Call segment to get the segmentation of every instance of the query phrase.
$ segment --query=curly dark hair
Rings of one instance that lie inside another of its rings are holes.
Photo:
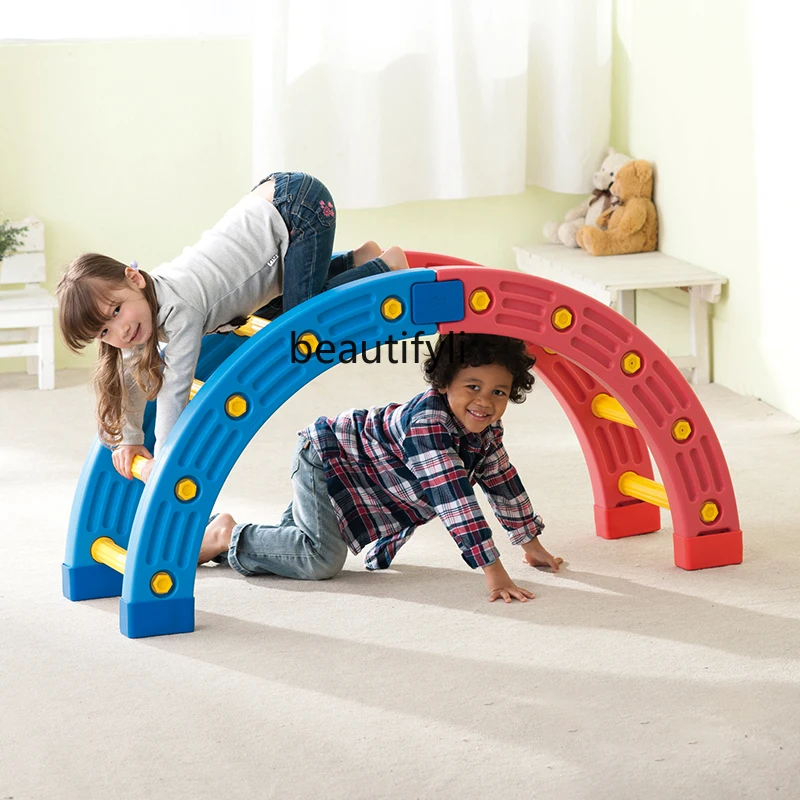
[[[531,391],[535,379],[531,371],[535,363],[535,358],[529,354],[523,341],[509,337],[485,334],[450,333],[438,336],[433,355],[427,358],[423,364],[424,379],[434,388],[441,390],[450,385],[459,371],[464,367],[471,366],[475,367],[492,364],[498,364],[508,369],[512,376],[512,388],[508,398],[515,403],[521,403],[525,401],[527,393]]]

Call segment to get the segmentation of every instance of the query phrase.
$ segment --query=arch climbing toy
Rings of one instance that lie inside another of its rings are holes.
[[[71,601],[120,595],[120,631],[132,638],[194,630],[194,579],[203,531],[225,479],[249,441],[277,409],[307,383],[333,365],[349,343],[399,342],[417,336],[458,331],[504,335],[524,340],[537,360],[536,371],[553,391],[578,436],[591,478],[597,535],[611,539],[652,532],[660,529],[660,507],[671,510],[675,565],[688,570],[735,564],[742,561],[742,536],[730,473],[715,433],[694,391],[668,357],[627,319],[597,301],[573,289],[531,275],[488,268],[447,256],[409,252],[410,270],[376,276],[325,292],[268,324],[254,317],[234,336],[205,336],[191,401],[166,441],[146,487],[139,480],[127,481],[114,471],[109,451],[96,442],[84,463],[71,513],[63,575],[63,592]],[[154,404],[148,404],[144,424],[148,449],[153,445]],[[664,483],[655,482],[651,453]]]

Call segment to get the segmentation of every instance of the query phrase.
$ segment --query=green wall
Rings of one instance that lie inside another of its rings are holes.
[[[625,153],[654,162],[655,198],[660,216],[660,250],[723,274],[730,280],[712,317],[713,379],[743,395],[754,395],[800,419],[800,379],[794,306],[800,287],[795,250],[787,231],[797,217],[786,209],[798,208],[794,178],[800,171],[795,160],[786,156],[796,144],[792,134],[780,137],[780,131],[797,127],[783,86],[787,75],[796,74],[800,60],[793,38],[797,28],[776,18],[768,5],[739,0],[615,0],[615,18],[612,143]],[[680,291],[640,293],[636,322],[671,354],[687,348],[686,297]]]
[[[92,250],[153,266],[177,254],[237,200],[250,175],[250,49],[243,41],[223,41],[157,41],[8,45],[0,48],[0,94],[4,99],[0,112],[2,161],[0,165],[0,209],[9,217],[37,216],[45,222],[48,287],[54,289],[62,267],[78,252]],[[85,365],[89,362],[69,353],[57,343],[56,367]],[[0,365],[21,369],[25,364],[10,359]]]
[[[96,250],[123,260],[137,259],[144,269],[170,259],[217,221],[250,187],[251,139],[251,49],[248,39],[215,39],[0,45],[0,153],[0,210],[12,219],[33,214],[45,221],[49,288],[54,289],[62,267],[79,251]],[[371,238],[382,244],[455,255],[502,268],[515,268],[512,245],[539,240],[545,219],[560,217],[576,198],[530,187],[524,194],[509,197],[410,203],[383,209],[339,212],[336,247],[345,250]],[[56,358],[57,368],[89,365],[88,357],[71,355],[59,341]],[[0,370],[24,370],[23,359],[0,360]],[[304,167],[300,165],[275,165],[275,169]]]

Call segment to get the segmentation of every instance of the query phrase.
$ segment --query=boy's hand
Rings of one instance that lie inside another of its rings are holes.
[[[504,567],[499,560],[483,568],[489,593],[489,601],[493,602],[500,597],[507,603],[511,603],[513,598],[525,603],[529,599],[534,599],[535,595],[531,592],[514,584]]]
[[[524,551],[524,561],[531,566],[550,566],[555,572],[559,571],[559,565],[563,562],[563,558],[553,556],[542,546],[538,538],[521,545]]]
[[[122,445],[112,452],[112,463],[117,472],[129,480],[132,478],[131,467],[134,456],[140,455],[149,460],[152,460],[153,456],[143,445]],[[147,478],[152,467],[152,464],[148,464],[143,470],[142,479],[146,482]]]

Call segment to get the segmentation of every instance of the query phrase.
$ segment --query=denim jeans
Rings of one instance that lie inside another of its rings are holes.
[[[354,267],[352,251],[332,257],[336,223],[336,211],[331,194],[321,181],[307,174],[298,172],[276,172],[261,181],[258,185],[273,178],[275,184],[273,204],[281,215],[289,232],[289,245],[284,258],[283,299],[277,298],[264,308],[263,313],[256,311],[255,315],[272,319],[283,311],[287,311],[327,289],[355,280],[389,271],[389,267],[378,257],[358,267]]]
[[[303,580],[320,580],[333,577],[341,571],[347,556],[348,548],[340,532],[337,518],[330,500],[321,459],[309,440],[301,435],[292,460],[293,499],[277,525],[242,524],[234,527],[228,554],[228,563],[243,575],[272,574]]]

